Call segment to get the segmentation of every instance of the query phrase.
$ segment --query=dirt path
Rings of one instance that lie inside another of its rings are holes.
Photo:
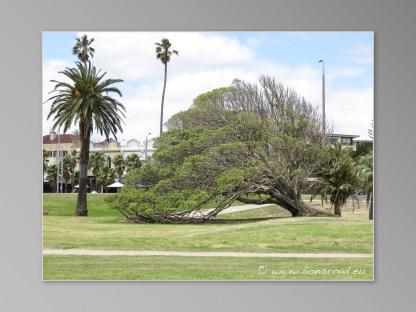
[[[241,205],[231,206],[228,208],[220,212],[219,214],[224,214],[236,212],[244,211],[248,210],[257,209],[269,206],[271,206],[271,204],[256,205],[252,204],[248,204],[244,205]]]
[[[196,257],[250,257],[273,258],[370,258],[374,256],[371,254],[366,254],[334,253],[269,253],[247,252],[211,252],[165,251],[143,251],[121,250],[105,250],[83,249],[43,249],[43,255],[62,255],[85,256],[173,256]]]

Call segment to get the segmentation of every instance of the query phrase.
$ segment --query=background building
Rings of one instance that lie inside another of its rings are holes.
[[[367,146],[369,150],[373,150],[373,142],[372,140],[368,140],[358,139],[360,135],[339,134],[329,134],[329,140],[330,144],[334,144],[339,143],[343,146],[346,147],[350,147],[354,150],[356,150],[358,144],[359,145],[363,145]]]
[[[129,140],[120,142],[113,139],[96,142],[91,142],[90,147],[90,153],[98,152],[102,152],[106,159],[106,163],[110,168],[114,167],[112,160],[118,155],[123,155],[124,158],[132,154],[137,154],[140,158],[140,160],[144,161],[146,152],[146,140],[140,141],[134,138]],[[43,136],[43,150],[48,151],[48,165],[56,165],[59,161],[73,150],[80,152],[80,140],[78,135],[68,134],[52,134]],[[147,146],[147,158],[151,157],[154,151],[153,144],[154,139],[149,138]],[[90,180],[90,184],[95,184],[95,179],[90,169],[88,173]],[[49,182],[47,178],[47,174],[45,171],[44,182]],[[78,171],[78,165],[76,169]]]

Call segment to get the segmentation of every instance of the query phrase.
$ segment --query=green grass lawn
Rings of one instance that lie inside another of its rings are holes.
[[[125,224],[119,217],[59,217],[49,216],[44,218],[44,248],[80,248],[134,250],[167,250],[190,251],[233,251],[256,252],[337,252],[372,253],[372,225],[366,221],[349,220],[345,221],[338,218],[288,218],[240,224],[171,225],[167,224]]]
[[[48,212],[48,215],[53,216],[74,216],[76,204],[77,194],[74,193],[62,194],[47,193],[43,195],[43,208],[44,212]],[[89,193],[87,197],[89,214],[90,217],[117,216],[121,215],[115,210],[109,209],[105,202],[105,198],[114,194],[93,194]]]
[[[341,218],[329,217],[291,218],[280,208],[273,206],[221,215],[220,218],[234,219],[280,217],[266,221],[226,224],[173,225],[165,224],[137,224],[125,223],[120,215],[106,206],[104,198],[112,195],[88,194],[89,217],[73,217],[77,194],[44,194],[44,209],[49,215],[43,217],[43,248],[66,249],[71,248],[129,250],[215,251],[273,252],[373,253],[373,225],[366,217],[367,212],[362,208],[353,213],[347,209],[345,216]],[[296,259],[250,258],[155,257],[101,256],[44,256],[44,279],[248,279],[363,279],[367,280],[372,278],[372,259]],[[256,272],[258,266],[299,268],[308,265],[319,268],[324,265],[335,267],[345,267],[354,264],[370,270],[364,275],[350,275],[321,276],[281,275],[259,276]]]
[[[115,256],[45,256],[43,265],[44,269],[44,280],[373,280],[372,259],[315,259],[292,258],[288,259],[276,258],[243,258],[221,257],[175,257],[149,256],[145,257]]]

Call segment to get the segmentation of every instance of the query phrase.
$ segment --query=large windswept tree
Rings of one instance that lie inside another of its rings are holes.
[[[269,77],[261,77],[258,85],[235,81],[231,87],[213,90],[196,98],[191,108],[172,117],[167,124],[169,130],[156,140],[154,153],[151,162],[142,168],[132,172],[135,178],[128,176],[127,182],[131,185],[149,185],[148,191],[127,189],[115,197],[112,206],[132,220],[152,222],[202,222],[216,216],[219,212],[229,207],[235,199],[245,203],[258,204],[276,204],[287,210],[294,216],[319,215],[320,211],[306,205],[301,195],[309,190],[312,181],[319,171],[323,151],[320,116],[316,109],[293,91]],[[200,218],[194,218],[196,210],[200,213]],[[147,172],[152,172],[150,184]],[[207,212],[206,207],[216,207]],[[259,195],[254,197],[249,194]]]
[[[166,87],[167,75],[167,66],[171,59],[172,54],[174,54],[178,55],[178,51],[176,50],[171,50],[171,48],[172,44],[170,43],[168,39],[164,38],[159,42],[155,43],[156,47],[156,58],[161,61],[164,66],[164,80],[162,96],[161,102],[160,125],[160,135],[162,134],[163,128],[163,119],[164,103]]]
[[[79,169],[80,167],[79,190],[75,214],[79,216],[88,216],[87,203],[87,175],[89,156],[90,138],[94,130],[109,139],[112,135],[115,139],[118,131],[122,131],[122,119],[124,116],[125,106],[112,96],[115,94],[121,97],[121,93],[119,89],[113,85],[123,81],[120,79],[105,79],[106,73],[99,70],[88,61],[84,62],[81,58],[81,62],[76,62],[74,68],[67,68],[60,73],[67,79],[64,81],[51,81],[56,84],[52,92],[54,95],[48,100],[52,102],[51,110],[48,117],[53,119],[53,129],[61,128],[65,134],[73,125],[78,126],[81,143]]]

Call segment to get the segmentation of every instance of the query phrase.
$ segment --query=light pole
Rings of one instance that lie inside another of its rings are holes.
[[[61,172],[63,165],[62,167],[61,156],[60,138],[60,128],[59,128],[57,133],[58,141],[58,148],[57,155],[58,159],[57,164],[58,162],[57,179],[57,193],[60,193],[61,191],[61,179],[60,181],[61,176]]]
[[[152,134],[150,132],[146,135],[145,144],[145,162],[147,162],[148,145],[148,136]]]
[[[58,133],[52,132],[50,132],[49,136],[51,143],[55,140],[57,134],[58,142],[58,147],[56,153],[56,159],[57,159],[56,163],[57,167],[56,180],[56,193],[59,193],[59,185],[60,167],[61,167],[59,155],[60,145],[60,139],[59,130],[58,128]]]
[[[324,60],[320,58],[319,63],[322,63],[322,129],[324,137],[324,141],[325,139],[326,128],[325,109],[325,71]]]

